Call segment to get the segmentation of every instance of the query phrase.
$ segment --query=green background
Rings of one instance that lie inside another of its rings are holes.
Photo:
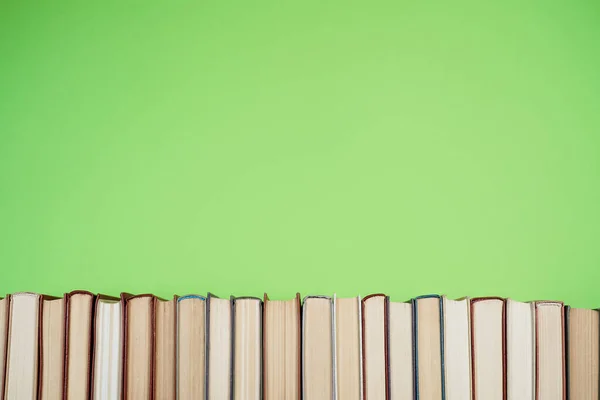
[[[396,301],[431,292],[459,296],[502,295],[522,300],[559,299],[580,307],[600,307],[600,3],[596,1],[401,1],[387,2],[322,1],[230,2],[105,2],[101,5],[0,2],[0,292],[35,291],[56,294],[78,288],[104,293],[153,292],[159,295],[213,292],[220,296],[269,293],[272,298],[291,298],[295,293],[351,295],[385,292]]]

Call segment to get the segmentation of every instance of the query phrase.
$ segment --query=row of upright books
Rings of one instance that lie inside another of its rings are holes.
[[[406,302],[396,302],[381,294],[351,298],[320,296],[296,297],[287,301],[243,297],[225,299],[210,295],[190,295],[164,300],[149,294],[112,297],[78,290],[57,298],[33,293],[15,293],[0,300],[0,400],[124,399],[301,400],[565,400],[599,399],[600,319],[596,310],[570,308],[557,301],[522,302],[495,297],[452,300],[438,295],[421,296]]]

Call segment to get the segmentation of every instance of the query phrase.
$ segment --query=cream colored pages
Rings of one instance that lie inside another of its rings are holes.
[[[9,322],[8,318],[9,314],[8,305],[9,307],[9,298],[8,296],[0,300],[0,360],[6,360],[7,342],[8,328]],[[5,363],[0,361],[0,377],[5,377]],[[4,391],[4,379],[0,379],[0,398],[2,398]]]
[[[262,359],[262,311],[261,300],[249,298],[247,299],[236,299],[234,308],[235,328],[234,357],[234,400],[260,400],[261,396],[262,368],[261,357]]]
[[[336,353],[337,391],[338,399],[351,400],[360,400],[362,396],[361,384],[362,380],[361,371],[362,353],[361,332],[362,326],[360,314],[360,298],[337,298],[335,315],[336,321],[335,331],[336,337]]]
[[[525,303],[507,299],[506,306],[506,349],[507,353],[506,357],[507,379],[507,400],[534,400],[535,396],[535,333],[534,320],[535,312],[533,303]]]
[[[205,395],[205,366],[206,362],[205,355],[206,304],[204,299],[194,296],[186,296],[179,299],[177,321],[178,326],[177,331],[178,338],[177,347],[177,400],[190,400],[203,399]]]
[[[331,400],[333,395],[333,349],[332,302],[332,298],[316,297],[308,297],[304,300],[303,311],[303,394],[305,399],[320,400]]]
[[[163,301],[156,298],[155,303],[156,310],[155,311],[156,318],[155,325],[155,369],[154,400],[172,400],[175,394],[175,384],[176,380],[175,375],[176,368],[175,363],[176,331],[176,298],[169,301]]]
[[[564,374],[563,343],[563,307],[561,303],[549,302],[536,302],[537,338],[538,357],[537,362],[538,373],[537,390],[537,398],[541,400],[564,400],[564,385],[563,378]]]
[[[599,312],[595,310],[580,309],[570,308],[568,317],[569,325],[569,339],[568,343],[569,349],[569,377],[570,381],[569,390],[569,400],[578,400],[599,399],[599,340],[600,336],[599,327]]]
[[[417,315],[417,341],[418,375],[418,385],[419,395],[421,399],[441,399],[442,394],[441,357],[440,315],[440,299],[436,297],[430,298],[422,298],[416,299]]]
[[[68,307],[68,352],[66,376],[67,382],[66,384],[67,392],[66,400],[78,400],[89,396],[90,357],[93,298],[92,294],[77,293],[70,296]]]
[[[264,400],[294,400],[299,398],[299,341],[300,318],[296,299],[285,301],[267,301],[264,307],[265,329],[264,334],[265,358],[264,363],[265,378]]]
[[[504,301],[497,299],[481,299],[472,302],[473,350],[473,363],[475,390],[473,396],[474,400],[504,400],[503,369],[502,339]]]
[[[17,293],[11,296],[8,342],[5,390],[5,400],[22,400],[37,399],[38,387],[38,368],[40,295],[31,293]]]
[[[153,296],[141,296],[129,299],[126,304],[127,310],[126,355],[126,380],[124,389],[126,395],[126,399],[147,399],[151,397],[152,362],[152,345],[153,333],[151,329],[152,325],[152,310]]]
[[[386,399],[386,381],[385,334],[385,303],[386,297],[378,295],[363,299],[364,339],[364,366],[365,400]]]
[[[209,351],[208,355],[209,359],[208,372],[208,400],[230,400],[231,383],[230,379],[231,369],[231,301],[228,299],[222,299],[211,296],[208,301],[209,307]]]
[[[41,400],[63,400],[64,377],[65,333],[65,302],[63,297],[59,299],[47,299],[43,301],[42,310],[42,331],[40,393]]]
[[[412,343],[412,303],[389,302],[389,373],[390,395],[392,400],[413,400],[413,366]]]
[[[468,400],[472,398],[471,369],[470,313],[470,305],[468,299],[456,300],[450,300],[443,296],[444,338],[445,388],[446,400]]]
[[[93,380],[93,400],[116,399],[120,398],[122,391],[122,350],[123,346],[122,317],[122,305],[120,301],[102,299],[97,302],[96,315],[94,353]]]

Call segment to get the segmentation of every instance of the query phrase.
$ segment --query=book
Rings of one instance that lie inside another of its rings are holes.
[[[506,350],[507,400],[535,400],[535,304],[516,301],[511,299],[506,299]]]
[[[207,355],[208,362],[207,373],[207,386],[208,400],[229,400],[231,395],[231,364],[232,354],[231,303],[231,299],[221,299],[209,293],[206,300],[207,312],[208,329]]]
[[[429,399],[444,399],[443,342],[443,305],[441,297],[437,295],[425,295],[412,299],[413,311],[413,331],[415,354],[414,364],[415,376],[414,389],[416,398]]]
[[[471,299],[471,323],[473,387],[473,400],[503,400],[505,396],[505,380],[506,376],[505,361],[505,300],[498,297],[484,297]]]
[[[333,303],[331,297],[321,296],[308,296],[304,298],[303,308],[302,356],[303,396],[308,399],[334,399],[334,376],[333,372],[335,347],[334,342],[333,311]]]
[[[154,298],[152,294],[133,295],[122,293],[125,314],[124,321],[123,379],[123,390],[125,399],[146,399],[151,398],[152,379],[154,346]]]
[[[4,382],[6,362],[8,336],[9,320],[9,316],[10,294],[5,297],[0,299],[0,399],[4,397]]]
[[[233,298],[233,311],[234,315],[233,324],[234,339],[233,348],[233,400],[260,400],[262,395],[262,302],[260,298],[246,297]]]
[[[384,294],[342,299],[325,296],[307,296],[302,302],[298,293],[293,300],[273,300],[248,297],[221,299],[209,293],[207,297],[191,295],[164,300],[149,294],[133,296],[123,292],[118,298],[78,290],[58,297],[22,292],[0,299],[0,400],[133,399],[277,400],[281,399],[408,400],[569,400],[596,399],[600,394],[600,310],[570,308],[559,301],[522,302],[496,297],[451,299],[436,295],[419,296],[407,302],[393,302]]]
[[[298,400],[302,397],[301,376],[301,356],[300,352],[301,344],[301,305],[300,294],[297,293],[296,298],[289,300],[269,300],[267,294],[264,295],[263,340],[263,358],[264,400],[277,400],[281,399],[292,400]]]
[[[564,381],[565,371],[564,319],[563,303],[555,301],[535,301],[536,325],[536,365],[537,369],[536,390],[536,398],[547,400],[562,400],[566,398],[566,386]]]
[[[177,304],[177,400],[192,400],[205,398],[206,368],[206,297],[195,295],[189,295],[178,298]]]
[[[64,387],[65,334],[66,303],[65,297],[59,298],[53,298],[45,296],[42,298],[41,343],[39,381],[39,396],[41,400],[62,400]]]
[[[387,376],[388,362],[387,356],[388,354],[388,308],[389,298],[383,294],[373,294],[365,297],[362,301],[363,347],[363,391],[365,400],[382,399],[386,399],[389,397]]]
[[[362,304],[360,296],[353,298],[338,298],[334,297],[335,307],[335,323],[336,385],[337,394],[339,399],[356,400],[362,400]]]
[[[86,291],[78,290],[65,294],[66,307],[66,349],[65,372],[65,385],[66,397],[70,399],[85,398],[89,397],[90,387],[90,380],[92,324],[92,320],[94,300],[94,295]]]
[[[470,400],[472,397],[472,379],[471,362],[471,341],[470,300],[467,298],[456,300],[451,300],[443,296],[442,299],[443,318],[444,368],[445,398],[448,400]]]
[[[388,304],[388,312],[389,316],[388,327],[389,367],[389,390],[391,399],[410,400],[414,399],[413,387],[414,383],[413,364],[413,352],[412,323],[413,319],[411,302],[394,302],[390,301]]]
[[[103,295],[98,295],[95,300],[93,356],[91,386],[91,400],[120,399],[123,393],[122,384],[124,333],[124,303],[121,299]]]
[[[154,298],[155,320],[155,344],[154,363],[155,367],[153,380],[154,400],[170,400],[176,398],[176,326],[177,304],[177,295],[170,300],[164,300],[157,297]]]
[[[38,390],[39,344],[40,330],[40,321],[41,295],[33,293],[22,292],[13,294],[10,299],[10,309],[5,384],[5,400],[37,399]]]
[[[600,319],[598,310],[593,310],[565,307],[566,321],[566,346],[568,371],[567,375],[568,399],[573,400],[597,399],[600,397],[599,388],[600,370],[599,372],[600,356],[599,342],[600,334],[599,326]]]

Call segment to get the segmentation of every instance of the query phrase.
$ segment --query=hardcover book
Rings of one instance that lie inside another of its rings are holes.
[[[293,300],[270,300],[265,293],[264,300],[263,339],[264,363],[263,368],[264,390],[264,400],[277,400],[281,399],[298,400],[302,397],[301,374],[301,303],[299,292]]]
[[[0,299],[0,377],[5,377],[7,353],[7,348],[9,325],[9,318],[10,294],[5,297]],[[0,378],[0,398],[4,397],[5,389],[4,383],[5,379],[4,378]]]
[[[307,399],[331,399],[335,397],[334,380],[334,345],[333,303],[331,297],[321,296],[306,296],[302,307],[303,315],[302,349],[303,385],[303,396]]]
[[[505,396],[506,371],[505,358],[505,300],[498,297],[471,298],[472,354],[473,386],[473,400],[504,400]]]
[[[443,302],[441,297],[437,295],[426,295],[412,299],[413,310],[414,348],[415,381],[414,383],[416,399],[445,399],[444,366]]]
[[[472,397],[472,392],[471,349],[471,331],[470,308],[470,300],[467,298],[456,300],[451,300],[443,296],[443,302],[442,306],[443,312],[444,371],[445,395],[447,400],[470,400]]]
[[[47,296],[43,296],[42,300],[41,341],[39,388],[39,396],[41,400],[62,400],[64,395],[64,376],[65,342],[66,297],[58,298],[54,298]]]
[[[535,400],[535,375],[536,371],[535,362],[535,303],[527,303],[515,301],[511,299],[506,299],[506,363],[507,385],[507,400]]]
[[[234,337],[233,350],[233,396],[234,400],[260,400],[262,396],[262,357],[263,353],[262,324],[262,303],[261,299],[252,297],[239,297],[233,299],[233,311],[234,315],[233,324]]]
[[[94,325],[94,338],[92,372],[91,384],[92,388],[91,395],[92,400],[115,399],[121,399],[123,394],[122,385],[124,334],[124,304],[123,299],[102,295],[98,295],[95,302]]]
[[[41,298],[39,294],[22,292],[13,294],[10,298],[10,309],[5,384],[5,400],[36,399],[38,390],[39,347]]]
[[[356,400],[362,400],[362,313],[360,296],[352,298],[338,298],[334,297],[335,307],[335,332],[336,338],[335,343],[336,365],[336,388],[339,399]]]
[[[154,400],[170,400],[176,398],[176,339],[177,305],[177,295],[170,300],[164,300],[157,297],[154,298],[155,320],[154,378]]]
[[[206,394],[205,388],[206,376],[206,297],[195,295],[189,295],[178,298],[177,308],[177,400],[193,400],[205,398]]]
[[[413,389],[414,383],[414,379],[412,323],[413,319],[411,302],[394,302],[390,301],[388,304],[388,320],[389,374],[388,378],[389,384],[390,398],[396,400],[413,400],[414,396]]]
[[[554,301],[535,301],[536,323],[536,365],[537,369],[536,390],[536,398],[547,400],[566,400],[565,365],[564,316],[563,303]]]
[[[208,360],[207,367],[207,386],[208,400],[230,400],[231,392],[232,337],[231,320],[232,316],[231,311],[231,300],[219,298],[209,293],[206,300],[208,325],[207,329],[208,333],[207,338],[207,351],[206,355]]]
[[[66,313],[66,348],[65,375],[65,389],[67,399],[88,398],[90,390],[91,356],[92,324],[94,301],[94,295],[88,291],[78,290],[65,294],[67,306]]]
[[[389,364],[388,357],[388,308],[389,298],[383,294],[373,294],[365,297],[362,301],[363,329],[363,388],[365,400],[385,399],[389,399],[388,382],[388,368]]]
[[[599,389],[600,370],[599,372],[600,356],[599,342],[600,334],[600,319],[598,310],[594,310],[565,307],[566,322],[567,358],[568,369],[567,374],[569,400],[579,400],[596,399],[600,398]]]
[[[152,393],[152,381],[154,366],[153,356],[154,352],[154,296],[150,294],[134,295],[122,294],[125,310],[124,330],[123,389],[125,400],[142,399],[150,398]]]

